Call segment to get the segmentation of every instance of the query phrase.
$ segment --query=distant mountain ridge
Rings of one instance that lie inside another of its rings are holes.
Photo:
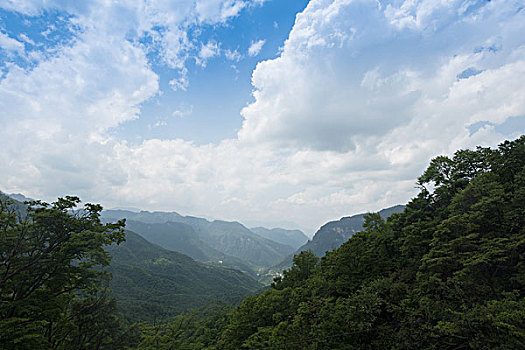
[[[9,207],[13,209],[20,216],[24,218],[27,212],[27,208],[25,204],[21,201],[17,199],[12,197],[4,192],[0,191],[0,200],[3,202],[9,201],[10,202]],[[22,197],[26,199],[28,198],[24,197]]]
[[[166,224],[170,222],[180,223],[188,225],[194,230],[196,237],[209,247],[229,257],[240,259],[247,266],[251,266],[254,270],[274,265],[293,252],[295,248],[263,237],[253,232],[240,223],[217,220],[211,221],[201,218],[189,216],[183,216],[175,212],[152,212],[142,211],[138,213],[124,210],[105,210],[102,214],[104,218],[119,219],[124,218],[135,221],[151,224]],[[170,243],[165,239],[155,241],[166,248],[169,243],[171,249],[176,248],[174,242]],[[164,234],[168,236],[172,235],[176,236],[182,234],[175,230],[170,234],[165,226]],[[205,255],[208,260],[214,260],[214,256]],[[152,233],[145,233],[150,237],[159,236]],[[187,228],[178,227],[183,230],[187,230]],[[137,230],[139,234],[143,233]]]
[[[345,242],[354,234],[363,230],[364,217],[367,213],[363,213],[347,217],[344,217],[337,221],[332,221],[325,224],[318,230],[312,239],[298,249],[298,252],[303,251],[310,250],[317,256],[323,256],[326,251],[330,251],[339,247]],[[405,207],[404,205],[397,205],[379,211],[380,216],[385,219],[395,213],[399,213],[403,211]]]
[[[202,307],[211,302],[223,302],[234,304],[246,297],[261,290],[262,286],[252,277],[239,270],[221,266],[214,266],[197,261],[184,254],[166,249],[150,242],[136,233],[129,230],[129,226],[136,228],[147,224],[129,221],[126,232],[126,240],[119,245],[106,246],[106,250],[112,258],[108,269],[112,275],[110,286],[113,295],[116,299],[118,307],[124,318],[131,323],[139,321],[151,321],[163,319],[197,308]],[[4,202],[9,200],[9,206],[18,212],[23,218],[27,211],[27,206],[19,201],[0,191],[0,201]],[[190,226],[178,223],[169,223],[178,227],[182,240],[190,238],[187,234],[194,235],[193,230]],[[179,229],[184,227],[187,231]],[[157,232],[156,228],[151,231]]]
[[[246,263],[239,259],[221,252],[199,238],[195,231],[190,225],[179,222],[155,223],[147,223],[126,219],[126,225],[127,229],[139,234],[150,242],[158,245],[166,249],[179,252],[189,256],[194,259],[204,262],[238,269],[255,277],[254,266]]]
[[[263,237],[274,241],[279,243],[288,245],[294,248],[297,249],[308,241],[308,237],[300,230],[290,230],[279,228],[274,228],[270,229],[262,227],[256,227],[254,228],[250,228],[251,231]]]
[[[9,197],[18,201],[22,203],[23,203],[26,201],[33,201],[33,199],[31,198],[29,198],[24,195],[20,193],[12,193],[8,195]]]
[[[141,235],[150,242],[158,245],[166,249],[177,251],[198,260],[206,261],[211,257],[216,257],[219,261],[222,254],[218,251],[210,247],[198,237],[191,226],[180,222],[154,223],[145,223],[140,221],[130,220],[126,220],[126,228]]]

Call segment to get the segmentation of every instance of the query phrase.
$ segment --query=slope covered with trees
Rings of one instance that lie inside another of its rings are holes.
[[[338,248],[352,236],[356,233],[362,231],[366,214],[358,214],[348,217],[344,217],[337,221],[333,221],[323,225],[316,233],[311,241],[306,242],[305,244],[298,249],[298,252],[305,251],[310,251],[318,257],[324,256],[326,252]],[[378,213],[384,220],[393,214],[401,212],[405,209],[403,205],[398,205],[384,209],[378,212]]]
[[[165,249],[151,243],[132,231],[126,231],[126,241],[119,245],[113,245],[107,248],[112,259],[109,269],[112,275],[111,285],[112,295],[116,298],[118,307],[124,319],[129,322],[146,321],[160,321],[192,309],[203,307],[208,303],[218,301],[232,304],[240,302],[244,297],[255,293],[261,289],[261,285],[254,279],[238,270],[208,265],[198,262],[183,254]]]
[[[342,218],[336,221],[332,221],[325,224],[316,232],[313,238],[299,247],[296,252],[297,254],[303,251],[311,251],[315,256],[320,257],[324,256],[328,252],[339,247],[356,233],[362,231],[366,214],[362,213]],[[293,260],[294,254],[291,254],[278,264],[269,269],[270,273],[275,273],[275,271],[281,271],[290,268],[293,264]],[[385,220],[392,214],[404,211],[404,205],[397,205],[395,206],[383,209],[377,213]]]
[[[517,349],[525,347],[525,137],[501,144],[498,149],[481,148],[457,151],[452,158],[441,156],[434,159],[419,180],[420,194],[410,201],[402,213],[392,215],[385,221],[378,213],[365,216],[364,231],[354,235],[339,248],[320,258],[307,251],[295,256],[293,268],[284,272],[284,277],[276,279],[271,289],[261,295],[245,299],[239,307],[206,327],[213,330],[205,339],[200,336],[198,348],[219,349],[251,349],[274,348],[299,349]],[[185,344],[179,343],[191,349],[202,329],[194,324]]]
[[[133,322],[142,321],[157,322],[208,304],[231,305],[260,290],[261,286],[252,278],[237,270],[200,263],[185,255],[156,246],[131,231],[124,231],[124,221],[104,224],[100,219],[101,206],[87,203],[81,210],[76,209],[80,201],[77,197],[60,198],[52,204],[36,201],[21,203],[0,192],[0,349],[125,349],[138,344],[137,327]]]

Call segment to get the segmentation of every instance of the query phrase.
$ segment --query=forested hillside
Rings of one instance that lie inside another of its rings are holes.
[[[359,214],[348,217],[341,218],[340,220],[330,222],[324,225],[317,231],[312,240],[306,243],[298,249],[298,252],[303,251],[310,251],[319,257],[324,256],[326,252],[338,248],[354,234],[363,230],[366,214]],[[405,209],[403,205],[398,205],[384,209],[378,212],[378,213],[384,220],[393,214],[401,212]]]
[[[79,197],[62,197],[50,204],[35,200],[25,204],[0,194],[0,349],[122,349],[138,344],[137,321],[166,322],[170,317],[210,304],[231,305],[260,290],[261,286],[251,277],[237,270],[200,263],[185,255],[156,246],[131,231],[124,231],[124,221],[103,224],[100,219],[101,205],[87,204],[78,211]]]
[[[107,287],[110,276],[102,267],[109,265],[110,259],[103,246],[124,241],[123,222],[102,224],[99,218],[101,206],[87,203],[81,211],[72,212],[80,202],[78,198],[68,196],[50,204],[34,200],[28,207],[19,202],[0,198],[0,349],[87,349],[110,348],[117,344],[125,345],[123,339],[125,332],[116,316],[115,302],[109,295]]]
[[[340,247],[320,259],[310,252],[303,252],[295,257],[293,266],[262,295],[245,299],[240,306],[207,328],[214,330],[205,341],[200,336],[198,348],[219,349],[251,349],[274,348],[297,349],[519,349],[525,346],[525,137],[503,144],[496,150],[485,148],[457,151],[452,158],[441,156],[434,159],[419,180],[420,194],[410,201],[402,213],[394,214],[385,222],[378,213],[365,216],[364,231],[356,234]],[[176,345],[191,347],[203,330],[194,323],[186,334],[186,342],[177,338]]]
[[[148,321],[160,321],[183,312],[202,307],[212,302],[218,301],[231,304],[239,303],[243,298],[260,290],[262,286],[249,276],[235,269],[207,265],[196,261],[185,255],[164,249],[151,243],[132,231],[126,231],[126,241],[118,245],[113,245],[107,248],[111,258],[109,269],[112,275],[111,285],[112,295],[116,298],[118,309],[127,322]]]

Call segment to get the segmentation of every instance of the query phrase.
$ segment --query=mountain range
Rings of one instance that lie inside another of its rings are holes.
[[[238,222],[230,222],[219,220],[209,221],[205,219],[191,216],[183,216],[175,212],[151,212],[145,211],[135,212],[123,210],[104,210],[103,214],[104,220],[127,219],[131,229],[160,246],[187,254],[195,259],[207,262],[220,263],[246,271],[247,269],[253,272],[275,265],[285,257],[295,251],[293,246],[264,237],[252,231]],[[283,230],[293,242],[297,241],[296,236],[303,237],[303,233],[299,231]]]
[[[126,220],[126,228],[139,234],[145,239],[166,249],[179,252],[199,261],[215,265],[220,265],[237,269],[256,277],[255,268],[252,264],[244,262],[243,260],[223,253],[202,240],[191,226],[187,224],[179,222],[153,223],[148,223],[132,220]]]
[[[349,239],[354,234],[363,230],[364,217],[367,213],[363,213],[347,217],[344,217],[337,221],[332,221],[325,224],[316,232],[312,240],[307,242],[297,250],[299,252],[309,250],[317,256],[323,256],[328,251],[330,251],[339,247]],[[405,207],[404,205],[398,205],[378,211],[379,215],[384,219],[395,213],[399,213],[403,211]]]
[[[119,245],[112,245],[105,248],[112,258],[108,270],[112,275],[110,286],[112,295],[118,301],[117,305],[123,319],[129,322],[161,320],[215,302],[237,303],[245,297],[261,290],[262,286],[254,278],[239,270],[222,266],[215,266],[197,261],[182,253],[165,249],[151,242],[129,229],[138,228],[146,232],[146,227],[152,232],[159,232],[162,237],[162,229],[176,227],[181,234],[180,240],[194,240],[198,246],[198,239],[193,238],[195,234],[190,226],[178,223],[156,224],[147,224],[129,221],[125,232],[126,240]],[[4,203],[9,200],[8,206],[23,218],[27,211],[27,206],[18,200],[29,200],[25,197],[8,195],[0,192],[0,201]]]

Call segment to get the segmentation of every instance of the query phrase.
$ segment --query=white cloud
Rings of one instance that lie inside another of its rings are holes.
[[[10,165],[11,171],[1,174],[2,187],[32,188],[41,194],[79,192],[83,193],[105,187],[126,183],[122,175],[122,165],[116,164],[110,159],[111,140],[106,137],[107,131],[126,121],[137,118],[140,110],[138,105],[158,92],[158,76],[150,70],[144,53],[127,41],[117,41],[99,32],[95,33],[87,31],[78,38],[77,44],[64,50],[57,56],[41,63],[28,72],[14,67],[6,75],[0,84],[0,107],[4,112],[0,118],[1,142],[0,163]]]
[[[240,0],[230,0],[226,1],[210,0],[197,0],[195,7],[197,13],[197,17],[200,22],[224,22],[228,18],[233,16],[237,16],[241,9],[245,7],[246,3]]]
[[[170,85],[181,90],[189,85],[185,63],[193,50],[198,53],[204,48],[188,39],[186,25],[224,21],[229,16],[236,16],[249,2],[222,0],[165,2],[161,1],[123,1],[118,4],[106,2],[74,2],[62,8],[63,2],[23,0],[0,5],[34,15],[46,8],[59,8],[72,13],[81,29],[73,45],[66,47],[28,72],[13,66],[0,83],[0,163],[5,165],[0,173],[0,189],[50,200],[57,195],[72,194],[110,206],[133,206],[148,209],[178,210],[184,213],[275,225],[292,221],[311,229],[342,216],[404,202],[416,192],[413,184],[432,156],[479,144],[494,145],[517,132],[501,133],[498,128],[511,116],[525,116],[525,40],[523,36],[525,11],[517,11],[515,2],[496,0],[491,2],[461,1],[394,1],[340,0],[311,0],[305,11],[299,15],[279,58],[259,63],[253,74],[254,100],[242,112],[245,121],[237,139],[224,140],[217,145],[196,145],[190,141],[150,139],[133,143],[114,138],[112,129],[140,115],[140,104],[159,93],[159,78],[151,69],[147,57],[150,48],[159,51],[164,62],[181,73]],[[472,66],[481,73],[462,79],[457,76]],[[131,30],[134,38],[151,38],[151,48],[128,38]],[[477,122],[489,122],[471,134],[469,126]]]
[[[227,59],[231,61],[239,62],[242,59],[242,55],[236,50],[234,50],[232,51],[228,49],[224,51],[224,54]]]
[[[393,204],[414,192],[414,180],[424,168],[431,157],[441,153],[449,154],[459,148],[480,144],[493,146],[510,135],[499,134],[494,128],[486,127],[469,136],[468,126],[477,121],[487,121],[502,125],[511,116],[525,116],[525,70],[525,41],[520,33],[524,29],[525,11],[516,11],[517,3],[501,1],[481,2],[465,11],[464,2],[454,1],[445,2],[407,1],[415,17],[413,25],[404,25],[392,20],[392,7],[379,6],[375,1],[329,1],[319,0],[310,2],[306,10],[299,15],[279,58],[259,63],[253,74],[254,101],[241,112],[245,119],[239,138],[244,143],[307,150],[312,158],[314,153],[339,160],[348,173],[343,179],[336,170],[329,171],[337,184],[333,189],[325,184],[318,193],[312,185],[284,200],[295,205],[312,206],[331,203],[331,208],[342,208],[341,203],[365,209],[372,203]],[[457,76],[470,67],[475,67],[479,74],[458,81]],[[311,169],[318,174],[318,165],[313,161]]]
[[[2,32],[0,32],[0,48],[6,52],[9,55],[17,54],[21,56],[24,54],[25,48],[23,43],[15,39],[10,37],[6,34]]]
[[[173,79],[169,81],[169,84],[171,88],[175,91],[179,90],[186,91],[189,85],[189,81],[186,75],[181,75],[179,78]]]
[[[403,3],[418,13],[418,25],[408,30],[392,22],[388,5],[385,10],[374,1],[310,1],[306,10],[300,14],[279,58],[259,63],[253,75],[255,101],[241,112],[246,120],[239,136],[245,142],[275,142],[281,144],[324,150],[346,151],[354,149],[366,138],[380,136],[385,137],[394,130],[410,123],[432,101],[433,109],[445,102],[448,93],[457,83],[457,75],[472,66],[484,72],[469,79],[475,81],[503,66],[524,59],[520,48],[525,42],[519,38],[519,28],[523,29],[523,11],[515,12],[516,4],[500,1],[487,2],[466,17],[458,17],[456,8],[463,4],[458,1],[440,2],[439,6],[430,6],[436,2],[420,1],[407,1]],[[501,101],[491,100],[495,105],[512,104],[523,96],[519,85],[517,92],[495,84],[485,89],[504,90]],[[474,114],[483,112],[480,104],[469,104],[470,110],[459,102],[455,107],[461,110],[460,128],[464,128]],[[508,42],[501,51],[479,50],[491,41]],[[429,31],[428,22],[437,27],[435,31],[421,35],[420,31]],[[485,113],[487,120],[507,118],[512,115],[490,117]],[[439,127],[448,128],[443,122]],[[522,112],[517,108],[514,113]]]
[[[123,1],[119,3],[100,1],[65,3],[61,1],[25,1],[0,3],[2,8],[34,16],[49,10],[65,11],[72,15],[71,24],[79,28],[74,41],[70,46],[62,47],[51,57],[40,56],[35,68],[26,71],[12,64],[0,83],[0,107],[4,110],[0,116],[1,164],[8,164],[11,170],[0,175],[0,187],[5,188],[19,188],[46,197],[67,193],[77,193],[99,201],[127,182],[124,171],[128,165],[118,163],[118,150],[126,148],[126,142],[112,139],[112,129],[125,122],[139,117],[141,104],[159,93],[159,77],[152,71],[146,55],[151,48],[159,51],[161,58],[169,67],[179,70],[180,77],[171,81],[172,88],[184,89],[188,87],[187,71],[184,66],[191,44],[184,29],[200,20],[213,23],[215,19],[203,12],[197,13],[195,1],[166,2],[162,1]],[[0,39],[8,50],[23,50],[23,44],[5,35]],[[224,9],[220,16],[221,21],[228,18],[232,5],[231,0],[212,1]],[[138,42],[139,38],[149,38],[152,44],[147,47]]]
[[[199,52],[198,59],[197,63],[202,66],[206,66],[206,61],[211,58],[215,57],[219,55],[220,51],[218,44],[215,42],[211,41],[206,44],[201,45],[200,51]]]
[[[180,108],[172,112],[172,116],[174,117],[183,118],[189,116],[193,113],[194,107],[193,105],[185,106],[186,105],[181,105]]]
[[[103,0],[68,2],[57,0],[44,1],[40,0],[20,0],[0,3],[0,8],[33,16],[39,15],[49,10],[57,10],[67,12],[74,16],[71,21],[83,30],[97,31],[113,35],[119,40],[127,39],[136,40],[147,37],[151,42],[150,48],[143,46],[144,50],[154,49],[158,51],[163,62],[170,67],[176,69],[183,69],[186,61],[196,51],[195,58],[199,59],[199,53],[206,55],[210,51],[199,52],[202,48],[200,44],[196,45],[188,36],[187,31],[189,27],[201,24],[212,24],[225,23],[228,19],[238,16],[241,10],[250,6],[259,6],[264,1],[258,0],[183,0],[179,1],[151,0],[125,0],[117,2],[110,2]]]
[[[25,42],[33,46],[36,46],[36,43],[25,34],[23,32],[19,37]]]
[[[257,41],[252,43],[249,48],[248,51],[248,55],[252,57],[257,56],[261,51],[266,41],[267,40],[259,40]]]
[[[178,77],[171,80],[169,82],[170,87],[175,91],[179,90],[186,91],[189,86],[188,71],[185,67],[178,71]]]

